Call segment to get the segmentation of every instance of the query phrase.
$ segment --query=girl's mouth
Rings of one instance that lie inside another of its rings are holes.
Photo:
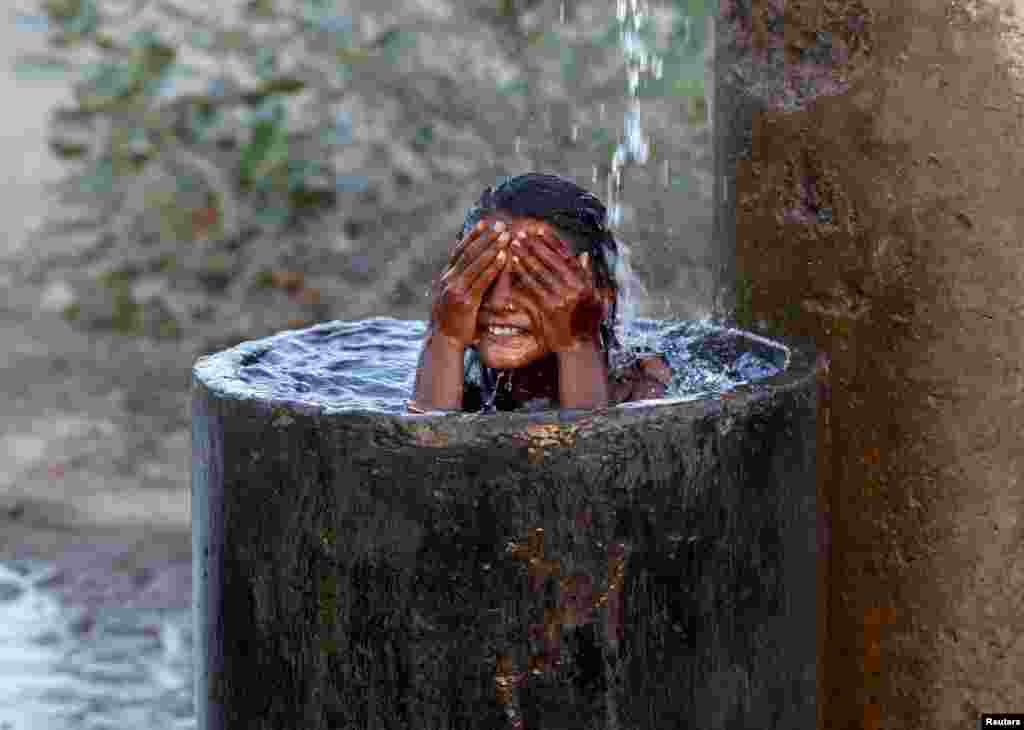
[[[484,335],[493,340],[505,341],[520,337],[526,336],[529,334],[528,330],[513,327],[495,326],[488,326],[484,328]]]

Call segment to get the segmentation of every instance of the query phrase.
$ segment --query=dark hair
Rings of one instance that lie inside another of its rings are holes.
[[[501,213],[516,217],[529,217],[544,221],[553,226],[572,248],[575,257],[587,251],[596,287],[610,289],[614,295],[607,317],[600,325],[600,344],[607,366],[609,362],[609,349],[621,347],[616,335],[618,284],[614,274],[619,254],[616,240],[606,226],[607,210],[598,198],[568,179],[550,174],[528,173],[514,177],[507,177],[497,187],[489,186],[483,191],[477,203],[467,212],[460,239],[465,237],[481,219]],[[494,387],[495,373],[483,365],[475,348],[468,348],[469,365],[479,368],[484,392]]]

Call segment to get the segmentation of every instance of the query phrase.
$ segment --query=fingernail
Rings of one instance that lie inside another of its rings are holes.
[[[499,242],[506,242],[511,238],[510,234],[506,231],[499,236],[498,239]]]
[[[520,230],[517,235],[517,238],[526,240],[527,236],[527,232],[524,230]]]
[[[496,232],[500,232],[505,230],[506,226],[503,221],[496,221],[493,226],[493,230]]]

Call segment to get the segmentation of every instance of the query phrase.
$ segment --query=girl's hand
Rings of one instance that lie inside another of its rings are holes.
[[[510,251],[512,255],[511,270],[518,274],[537,313],[537,330],[551,351],[558,353],[576,351],[581,345],[598,343],[600,323],[604,315],[603,307],[592,282],[587,254],[583,254],[583,263],[572,255],[568,246],[547,229],[531,227],[527,236],[522,233],[511,241]]]
[[[483,296],[506,264],[508,232],[502,232],[496,230],[482,221],[455,247],[449,261],[449,265],[434,287],[434,299],[432,307],[432,321],[441,334],[463,347],[477,344],[479,338],[477,332],[477,315]],[[504,231],[506,224],[498,222],[498,227]]]

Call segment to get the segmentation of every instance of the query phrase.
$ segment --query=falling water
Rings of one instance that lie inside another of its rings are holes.
[[[623,134],[618,143],[611,164],[611,173],[606,182],[606,202],[608,210],[608,225],[612,230],[623,222],[623,186],[622,171],[630,164],[646,165],[649,159],[649,140],[643,129],[639,98],[640,76],[650,73],[657,79],[662,78],[663,60],[660,55],[648,47],[639,32],[651,19],[647,4],[642,0],[616,0],[616,16],[621,25],[620,43],[627,69],[629,106],[624,116]],[[632,251],[630,246],[617,236],[619,256],[613,267],[614,276],[619,285],[617,336],[627,352],[650,346],[645,336],[633,331],[627,331],[627,323],[653,314],[649,293],[643,282],[635,273],[631,265]],[[597,169],[593,166],[593,184],[598,186]],[[600,114],[603,122],[606,110],[604,102],[600,106]],[[666,159],[665,175],[667,179],[668,171]]]
[[[657,78],[661,78],[662,62],[661,57],[650,51],[638,34],[649,16],[646,5],[642,0],[617,0],[616,16],[621,24],[620,39],[627,68],[628,78],[629,109],[625,113],[623,135],[618,143],[611,165],[611,172],[607,181],[606,201],[608,212],[608,227],[613,230],[622,223],[622,172],[625,166],[632,163],[645,165],[649,157],[649,142],[642,128],[638,93],[641,74],[652,71]],[[614,268],[615,276],[620,285],[618,337],[624,342],[623,322],[650,314],[648,305],[649,295],[643,283],[633,272],[630,262],[632,252],[629,246],[617,237],[620,253]],[[605,105],[601,104],[601,118],[605,113]],[[598,184],[595,167],[594,185]]]
[[[628,108],[624,113],[623,130],[611,163],[611,171],[606,181],[606,201],[608,208],[608,226],[613,229],[624,224],[624,188],[623,171],[630,165],[646,165],[650,158],[650,142],[644,130],[639,95],[639,87],[643,76],[650,75],[659,80],[663,77],[664,58],[644,40],[640,32],[654,20],[646,0],[616,0],[616,16],[620,24],[620,44],[627,71],[627,90]],[[620,323],[638,318],[655,316],[655,307],[642,280],[634,272],[631,265],[632,251],[629,245],[617,237],[621,256],[613,269],[621,287],[619,303]],[[667,188],[671,183],[669,160],[664,159],[660,177]],[[688,34],[700,32],[699,28],[694,28],[690,17],[683,17],[684,25]],[[705,99],[710,113],[712,82],[705,85]],[[704,324],[712,321],[710,309],[704,309],[704,314],[696,319]],[[709,63],[713,56],[713,48],[712,55],[705,53],[705,77],[713,71]],[[592,185],[599,185],[597,165],[592,167]],[[665,315],[678,316],[666,300],[664,304]],[[600,118],[604,120],[606,108],[603,102],[600,106]],[[625,342],[621,331],[616,331],[621,341]],[[703,29],[709,37],[713,35],[708,28]]]

